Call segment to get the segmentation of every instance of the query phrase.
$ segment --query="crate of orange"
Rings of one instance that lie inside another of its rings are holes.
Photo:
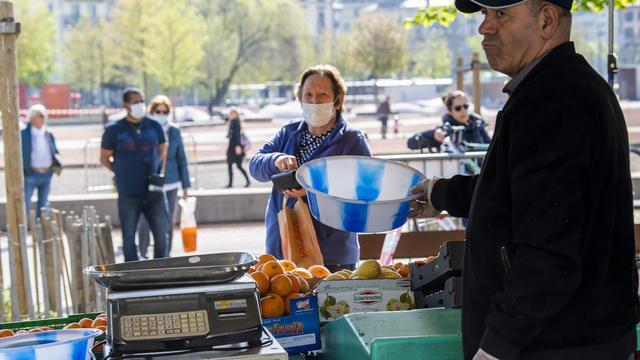
[[[260,255],[259,263],[250,270],[250,276],[256,281],[261,297],[260,305],[263,324],[270,331],[280,344],[284,348],[291,354],[319,350],[321,346],[318,305],[317,296],[312,291],[317,282],[316,278],[309,269],[298,268],[295,263],[287,260],[279,261],[270,255]]]

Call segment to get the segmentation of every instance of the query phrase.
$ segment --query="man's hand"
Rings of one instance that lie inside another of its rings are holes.
[[[187,199],[189,195],[188,194],[188,190],[185,188],[183,188],[182,191],[182,198],[186,200]]]
[[[441,178],[432,177],[415,186],[411,191],[412,194],[420,194],[421,196],[416,200],[414,200],[409,203],[412,208],[408,215],[410,218],[418,217],[425,218],[436,217],[442,212],[434,208],[430,200],[431,192],[436,181]]]
[[[499,360],[499,359],[487,353],[481,349],[479,349],[475,355],[472,360]]]
[[[283,155],[278,157],[275,161],[275,166],[282,172],[289,170],[291,171],[296,170],[297,170],[298,166],[297,160],[295,156],[287,155]]]
[[[113,150],[101,148],[100,157],[100,161],[102,165],[106,167],[109,171],[113,172],[113,163],[111,159],[112,156],[114,152]]]

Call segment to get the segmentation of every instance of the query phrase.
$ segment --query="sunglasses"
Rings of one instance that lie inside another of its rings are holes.
[[[169,111],[155,111],[155,114],[158,115],[168,115],[169,113]]]
[[[465,104],[463,105],[457,105],[453,107],[454,111],[456,111],[457,112],[462,110],[463,107],[466,111],[469,107],[469,104]]]

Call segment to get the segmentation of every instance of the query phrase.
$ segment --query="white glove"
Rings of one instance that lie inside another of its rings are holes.
[[[479,349],[475,355],[472,360],[499,360],[499,359],[487,353],[481,349]]]
[[[421,183],[415,186],[411,191],[412,194],[421,194],[421,196],[416,200],[409,202],[412,209],[409,213],[408,217],[417,217],[426,218],[439,216],[441,212],[433,207],[430,199],[433,188],[435,184],[440,178],[438,177],[433,177],[425,180]]]

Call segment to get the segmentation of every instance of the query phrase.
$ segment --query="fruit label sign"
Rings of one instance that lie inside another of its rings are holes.
[[[382,302],[383,298],[383,294],[379,291],[372,289],[367,289],[358,292],[354,294],[353,301],[356,303],[366,305],[371,305],[376,304]]]

